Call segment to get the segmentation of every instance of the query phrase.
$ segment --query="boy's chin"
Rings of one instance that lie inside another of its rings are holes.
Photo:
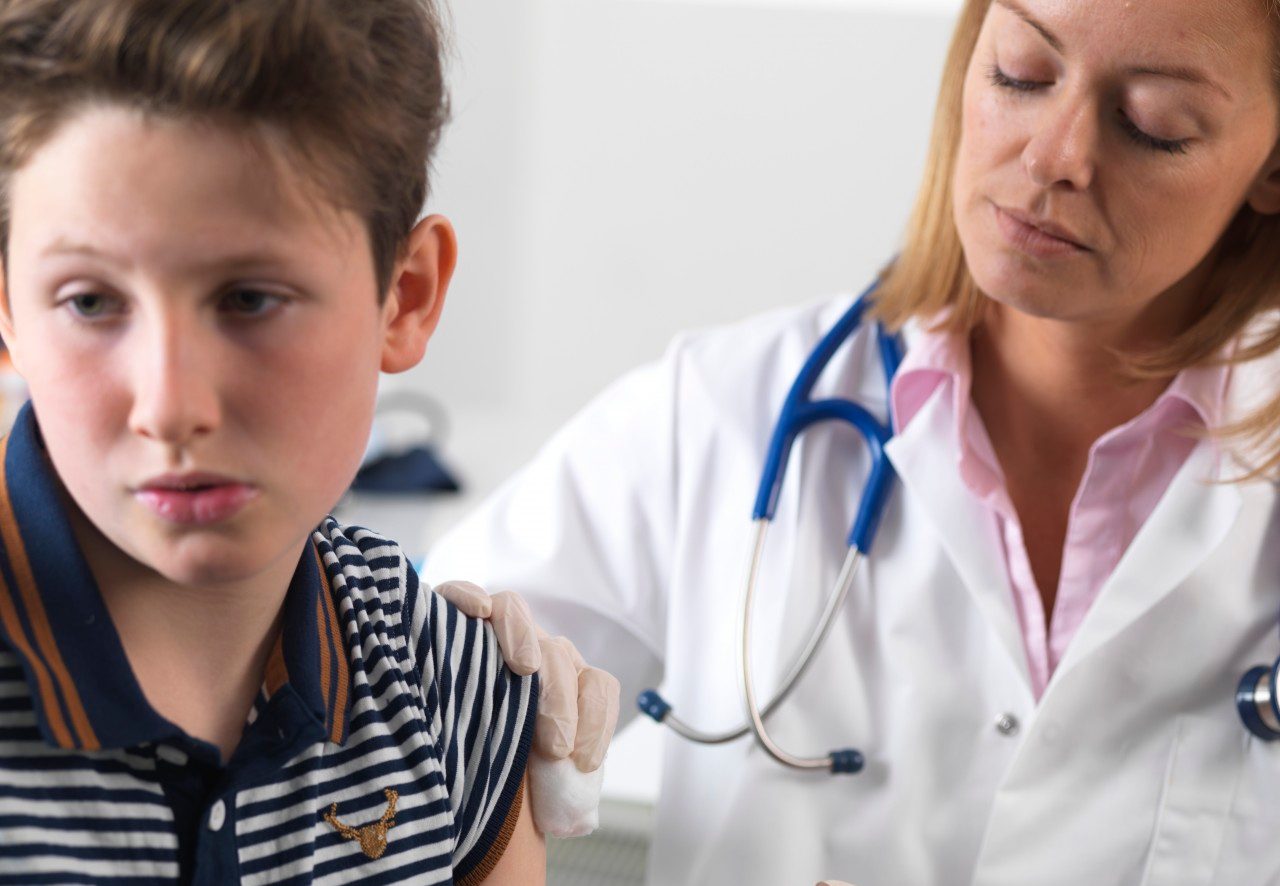
[[[209,589],[252,584],[256,582],[287,583],[296,568],[301,545],[290,545],[286,552],[281,545],[268,545],[260,538],[257,544],[235,543],[226,538],[186,539],[175,545],[151,551],[145,565],[174,585],[196,589]]]

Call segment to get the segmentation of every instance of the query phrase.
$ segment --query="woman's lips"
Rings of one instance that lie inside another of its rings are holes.
[[[188,489],[150,487],[142,488],[135,493],[137,499],[163,519],[176,524],[188,526],[212,525],[229,519],[238,513],[259,495],[259,491],[254,487],[238,482]]]
[[[1008,243],[1023,252],[1042,258],[1070,257],[1091,251],[1073,241],[1049,233],[1014,216],[1000,207],[993,204],[998,227]]]

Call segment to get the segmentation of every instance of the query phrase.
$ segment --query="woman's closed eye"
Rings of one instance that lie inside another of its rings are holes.
[[[1124,133],[1133,143],[1148,149],[1173,154],[1182,154],[1188,150],[1191,139],[1166,139],[1155,136],[1142,129],[1122,110],[1118,109],[1116,122]],[[1019,94],[1032,94],[1052,85],[1052,82],[1021,79],[1009,76],[998,65],[992,64],[988,70],[988,78],[992,84],[999,88]]]

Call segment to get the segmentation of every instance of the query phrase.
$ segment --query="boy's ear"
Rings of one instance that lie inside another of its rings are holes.
[[[7,269],[2,261],[0,261],[0,338],[2,338],[10,360],[14,367],[21,375],[21,371],[18,366],[14,347],[16,343],[16,339],[7,291]]]
[[[432,215],[420,221],[411,232],[403,255],[395,264],[389,291],[383,308],[384,330],[381,370],[388,373],[403,372],[418,364],[424,355],[427,342],[437,326],[457,258],[456,235],[450,222],[444,216]]]
[[[1272,215],[1280,213],[1280,145],[1277,145],[1247,196],[1247,202],[1254,211],[1263,215]]]

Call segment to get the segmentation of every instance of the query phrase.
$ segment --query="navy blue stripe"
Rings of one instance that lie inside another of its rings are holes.
[[[111,789],[89,786],[52,787],[48,786],[30,787],[21,787],[9,785],[0,785],[0,797],[34,800],[72,802],[126,803],[147,804],[168,808],[164,798],[155,792],[138,789],[119,788]]]
[[[0,858],[20,858],[35,855],[46,855],[84,860],[110,861],[115,860],[132,861],[175,862],[177,858],[176,848],[152,848],[136,846],[113,847],[97,845],[86,847],[68,846],[49,843],[26,843],[12,844],[0,841]]]
[[[133,767],[121,759],[101,756],[79,755],[55,755],[47,753],[36,755],[0,756],[0,769],[6,768],[29,772],[39,771],[60,772],[84,770],[102,774],[116,774],[135,775],[146,778],[145,773],[152,771],[141,765]]]
[[[7,829],[26,827],[37,827],[55,831],[96,830],[94,831],[168,833],[172,831],[172,825],[165,820],[113,815],[109,818],[85,816],[74,816],[60,815],[53,817],[30,815],[13,814],[0,816],[0,833]]]
[[[112,886],[173,886],[173,880],[169,878],[144,878],[132,877],[92,876],[68,870],[64,872],[0,874],[0,886],[44,886],[49,883],[58,886],[65,884],[88,884],[88,886],[99,886],[99,884],[112,884]]]

